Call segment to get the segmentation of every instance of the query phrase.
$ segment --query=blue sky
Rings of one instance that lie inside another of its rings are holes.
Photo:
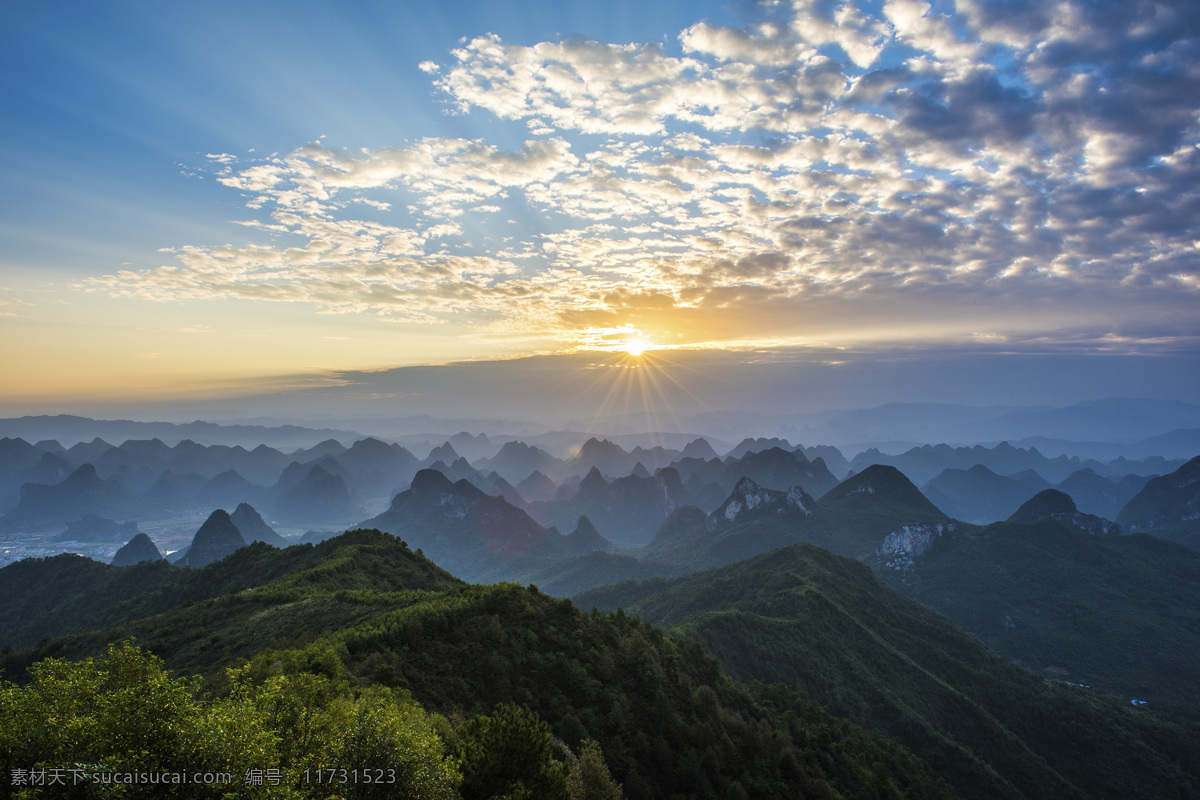
[[[1191,2],[979,2],[794,0],[768,3],[26,3],[10,8],[0,39],[0,171],[0,334],[9,343],[0,366],[12,378],[0,402],[13,411],[143,397],[221,396],[260,386],[310,386],[358,372],[429,363],[649,347],[681,351],[820,352],[823,363],[915,351],[1158,359],[1163,375],[1195,358],[1200,327],[1200,10]],[[1188,394],[1176,383],[1133,387],[1134,394]]]

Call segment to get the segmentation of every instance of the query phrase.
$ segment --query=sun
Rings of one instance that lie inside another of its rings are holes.
[[[625,341],[619,348],[629,355],[634,356],[641,356],[647,349],[651,349],[653,346],[649,341],[641,337],[636,337]]]

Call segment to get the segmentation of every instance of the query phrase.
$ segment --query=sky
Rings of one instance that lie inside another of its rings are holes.
[[[513,382],[503,413],[530,409],[550,395],[535,376],[562,371],[561,385],[588,386],[585,377],[634,369],[705,411],[787,385],[767,406],[872,403],[954,396],[956,402],[1067,402],[1105,395],[1200,399],[1200,7],[1193,2],[1012,1],[570,2],[140,2],[10,3],[0,40],[0,278],[0,413],[19,414],[214,402],[237,414],[236,397],[380,397],[395,414],[447,408],[445,389],[422,394],[426,366],[455,363],[455,413],[484,408],[499,369]],[[592,393],[607,398],[619,391],[615,377]]]

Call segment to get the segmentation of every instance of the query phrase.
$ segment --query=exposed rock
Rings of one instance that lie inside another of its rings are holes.
[[[927,552],[937,538],[945,532],[955,531],[954,523],[926,522],[906,525],[888,534],[876,552],[885,562],[886,566],[899,570],[911,568],[915,559]]]
[[[776,507],[780,510],[791,508],[811,517],[816,507],[815,501],[799,485],[785,492],[762,488],[749,477],[744,477],[738,481],[733,491],[721,506],[708,517],[704,527],[710,531],[723,524],[735,522],[750,512],[765,508]]]

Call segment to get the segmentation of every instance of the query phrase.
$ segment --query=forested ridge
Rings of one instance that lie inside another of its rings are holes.
[[[836,717],[797,695],[773,703],[730,678],[698,644],[675,640],[625,613],[582,612],[569,601],[518,585],[469,586],[449,577],[393,536],[358,530],[323,544],[276,551],[255,547],[199,571],[176,570],[177,577],[129,598],[104,582],[135,568],[110,568],[77,598],[95,618],[121,620],[108,628],[45,639],[30,648],[6,651],[4,771],[83,760],[121,769],[161,768],[199,752],[211,763],[252,764],[216,742],[245,740],[260,762],[244,769],[277,769],[294,776],[299,766],[331,761],[348,751],[379,764],[402,728],[422,742],[425,766],[445,779],[407,797],[585,797],[580,770],[590,764],[590,785],[611,792],[618,783],[627,798],[826,797],[952,797],[956,794],[926,765],[903,748]],[[165,727],[183,732],[148,749],[121,731]],[[159,687],[169,702],[122,704],[138,685]],[[79,624],[64,601],[63,619],[43,618],[42,626],[76,629]],[[329,787],[292,785],[296,796],[330,797]],[[233,788],[245,796],[265,796],[268,787],[242,786],[243,770]],[[345,796],[368,796],[386,788],[359,786]],[[609,771],[612,782],[598,777],[597,763]],[[59,567],[43,562],[44,579]],[[108,611],[93,607],[108,596]],[[139,608],[158,612],[137,618]]]

